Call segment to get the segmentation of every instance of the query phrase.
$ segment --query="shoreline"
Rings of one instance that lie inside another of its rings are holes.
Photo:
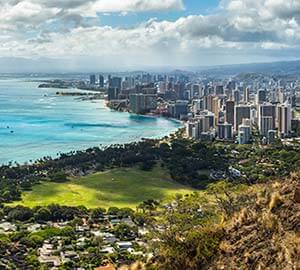
[[[43,155],[39,158],[35,159],[34,160],[29,158],[27,161],[17,162],[19,161],[11,161],[13,160],[4,163],[0,163],[0,167],[5,166],[9,166],[7,165],[11,164],[11,167],[22,166],[32,165],[45,157],[49,158],[50,157],[53,161],[56,160],[60,159],[61,154],[62,155],[74,155],[78,152],[86,152],[90,149],[97,148],[102,150],[107,147],[110,147],[114,145],[124,145],[134,143],[138,143],[144,140],[155,140],[162,141],[165,137],[169,137],[176,134],[180,129],[184,128],[181,126],[176,129],[176,130],[165,135],[158,135],[160,136],[149,138],[151,137],[143,137],[138,140],[135,140],[122,143],[115,143],[105,144],[91,145],[90,147],[83,149],[72,150],[67,152],[61,152],[51,155]],[[146,117],[150,117],[152,116],[143,116]],[[174,120],[168,120],[171,121],[176,121]],[[153,115],[152,117],[155,118]],[[134,115],[136,114],[131,114]]]
[[[179,123],[181,125],[181,129],[182,127],[183,129],[185,121],[177,119],[172,117],[164,116],[160,114],[151,113],[139,114],[134,113],[130,112],[131,111],[127,109],[125,110],[120,110],[116,109],[112,106],[110,106],[108,101],[105,100],[105,106],[109,109],[113,111],[119,112],[122,113],[127,113],[131,115],[143,116],[145,117],[160,118],[173,122]]]
[[[52,155],[42,154],[40,158],[35,159],[29,158],[25,161],[18,161],[12,160],[2,163],[0,163],[0,167],[5,166],[11,165],[12,167],[19,166],[33,165],[36,162],[45,157],[49,157],[53,160],[61,159],[60,158],[61,155],[69,155],[73,153],[80,152],[85,152],[92,148],[96,148],[103,149],[106,147],[110,147],[116,144],[124,145],[132,143],[138,143],[144,140],[156,140],[160,141],[164,139],[164,137],[169,137],[174,135],[184,127],[184,122],[174,118],[165,117],[160,115],[154,114],[136,114],[129,112],[122,112],[131,115],[129,116],[134,116],[157,119],[160,118],[180,125],[173,131],[169,131],[166,135],[159,135],[151,137],[142,137],[138,139],[130,140],[126,142],[120,143],[114,143],[104,144],[99,142],[97,145],[90,145],[89,147],[82,149],[76,149],[64,152],[60,151]],[[114,110],[106,105],[106,102],[104,102],[104,107],[112,111],[123,113],[120,111]],[[76,99],[81,101],[91,101],[90,99]],[[99,99],[100,101],[104,101],[103,99]],[[74,96],[74,101],[76,98]]]
[[[118,139],[117,135],[114,137],[116,142],[105,138],[110,137],[105,135],[103,137],[99,136],[92,140],[85,140],[84,136],[78,145],[75,141],[70,140],[67,142],[62,142],[61,149],[59,145],[52,149],[48,147],[44,147],[44,144],[52,145],[52,140],[51,138],[42,142],[33,140],[29,142],[36,150],[34,152],[27,146],[23,148],[23,144],[14,144],[15,154],[7,152],[7,155],[3,155],[3,158],[0,163],[0,166],[6,166],[12,164],[12,166],[31,164],[38,160],[48,157],[55,159],[62,154],[68,154],[72,152],[85,151],[91,148],[96,147],[101,148],[110,146],[114,144],[122,144],[122,145],[134,142],[138,142],[144,139],[161,139],[175,133],[183,127],[183,123],[175,119],[168,118],[157,115],[150,114],[144,115],[138,115],[128,112],[128,121],[126,117],[120,117],[125,119],[126,123],[130,120],[129,116],[133,117],[138,116],[149,118],[160,118],[166,121],[169,121],[170,125],[166,122],[160,129],[157,125],[157,132],[147,132],[142,129],[136,131],[132,129],[128,131],[128,135],[124,137],[124,140]],[[78,101],[86,101],[94,103],[96,102],[101,104],[99,107],[109,110],[103,99],[93,102],[85,96],[75,96],[70,98],[75,102]],[[102,121],[101,111],[94,114],[98,115],[97,121]],[[94,134],[94,131],[87,129],[86,134]],[[87,102],[82,108],[91,107]],[[116,130],[116,134],[120,133],[122,139],[122,131]],[[17,128],[14,136],[18,135]],[[110,119],[114,120],[114,115],[112,115]],[[3,143],[3,152],[6,151]],[[44,94],[47,96],[47,90]],[[70,89],[70,92],[75,92],[74,91]],[[13,124],[9,124],[9,126],[13,126]],[[77,130],[72,131],[77,133]],[[35,132],[38,136],[38,131]],[[60,91],[58,88],[56,92]],[[64,97],[62,94],[62,100]],[[129,126],[130,129],[131,124]]]

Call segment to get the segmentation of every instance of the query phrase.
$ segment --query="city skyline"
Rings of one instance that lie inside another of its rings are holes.
[[[0,38],[1,43],[0,52],[0,63],[5,66],[8,61],[17,72],[21,62],[37,69],[47,64],[49,70],[56,70],[58,66],[63,66],[67,71],[72,70],[80,71],[96,69],[105,70],[116,70],[147,67],[186,66],[205,66],[244,63],[259,62],[267,62],[297,59],[300,51],[300,3],[292,0],[278,0],[274,1],[266,0],[223,0],[219,1],[171,0],[162,1],[154,0],[126,0],[122,1],[110,0],[69,1],[21,0],[1,1]]]

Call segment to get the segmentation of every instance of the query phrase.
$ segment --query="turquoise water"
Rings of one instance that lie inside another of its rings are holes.
[[[97,146],[136,141],[142,138],[150,138],[161,137],[175,131],[181,125],[177,122],[161,118],[147,117],[112,111],[106,108],[103,100],[91,101],[82,101],[75,97],[59,97],[55,95],[57,89],[37,89],[38,83],[29,81],[25,79],[0,79],[0,164],[8,163],[10,161],[16,161],[20,163],[40,158],[46,156],[56,157],[59,152],[65,153],[75,150],[82,150],[93,146]],[[72,92],[75,90],[63,90]]]

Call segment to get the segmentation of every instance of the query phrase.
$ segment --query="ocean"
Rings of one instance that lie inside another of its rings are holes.
[[[74,92],[74,89],[67,90],[57,89],[44,89],[38,88],[39,82],[35,82],[29,77],[14,78],[9,76],[0,77],[0,164],[7,164],[10,162],[16,162],[21,163],[30,162],[45,156],[57,157],[59,153],[66,153],[71,151],[82,150],[86,149],[90,147],[125,143],[137,141],[143,138],[159,138],[177,130],[181,125],[179,122],[162,118],[150,117],[112,111],[105,106],[105,100],[83,101],[73,96],[56,96],[57,91],[67,91]]]

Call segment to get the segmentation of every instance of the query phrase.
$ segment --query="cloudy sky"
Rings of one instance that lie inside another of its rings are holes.
[[[45,61],[50,66],[55,65],[65,65],[66,69],[84,69],[88,67],[92,69],[117,69],[168,66],[180,67],[187,66],[199,66],[297,59],[300,55],[300,0],[115,0],[0,0],[0,59],[24,58],[28,59],[28,63]]]

